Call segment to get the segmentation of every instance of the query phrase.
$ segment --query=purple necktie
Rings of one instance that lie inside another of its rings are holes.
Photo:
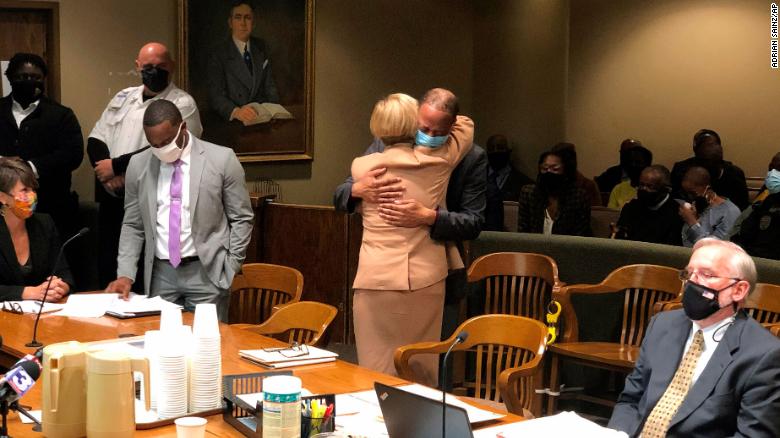
[[[182,172],[181,168],[182,162],[180,159],[174,162],[174,171],[172,177],[170,191],[169,232],[168,246],[170,263],[175,268],[180,264],[181,260],[180,240],[181,230],[181,216],[182,194]]]

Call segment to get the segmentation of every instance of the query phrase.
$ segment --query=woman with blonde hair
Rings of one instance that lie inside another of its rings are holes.
[[[422,341],[439,341],[446,280],[449,267],[463,267],[456,249],[430,238],[430,225],[410,228],[390,225],[380,216],[380,204],[363,201],[360,210],[363,220],[363,235],[354,287],[353,309],[359,365],[386,373],[396,375],[392,356],[399,346]],[[447,90],[435,89],[433,98],[424,102],[430,110],[447,112],[453,125],[442,146],[414,146],[415,138],[425,134],[418,131],[418,104],[414,98],[400,93],[387,96],[375,105],[370,122],[370,131],[386,145],[384,151],[357,158],[352,163],[351,174],[356,181],[373,169],[386,168],[388,177],[401,179],[405,191],[404,198],[416,200],[430,210],[444,205],[450,174],[472,147],[474,125],[469,118],[457,115],[454,95]],[[413,360],[411,364],[422,382],[436,385],[438,357],[432,356]]]
[[[52,272],[59,249],[59,240],[54,222],[48,214],[34,213],[37,202],[37,181],[29,165],[19,158],[0,158],[0,222],[0,292],[0,301],[31,300],[42,300],[48,286],[47,301],[58,301],[70,292],[73,281],[67,263],[63,258],[56,267],[55,274],[49,283],[48,275]]]

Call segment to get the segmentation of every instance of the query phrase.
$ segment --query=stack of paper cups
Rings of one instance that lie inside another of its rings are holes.
[[[150,404],[152,410],[157,410],[157,387],[160,378],[159,373],[159,352],[161,337],[161,332],[158,330],[150,330],[145,333],[144,344],[144,351],[146,356],[149,360],[150,368]],[[141,399],[144,400],[143,393]]]
[[[184,345],[177,341],[176,337],[164,335],[160,345],[158,362],[159,366],[157,390],[157,415],[162,419],[182,416],[188,412],[187,383],[187,356]]]
[[[193,343],[191,359],[190,388],[190,400],[189,404],[190,412],[198,412],[221,407],[222,395],[221,390],[221,342],[216,308],[215,304],[196,304],[193,328]]]

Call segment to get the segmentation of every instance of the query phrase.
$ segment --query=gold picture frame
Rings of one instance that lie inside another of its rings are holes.
[[[292,120],[276,120],[247,127],[237,120],[227,120],[229,112],[217,110],[220,102],[213,97],[216,84],[225,83],[214,80],[218,66],[225,66],[220,54],[230,50],[230,32],[227,21],[231,11],[231,2],[210,0],[178,0],[177,9],[178,32],[177,37],[177,58],[179,67],[176,73],[176,82],[196,99],[204,129],[202,139],[233,148],[241,162],[305,161],[313,160],[314,50],[314,20],[315,0],[253,0],[249,2],[254,7],[255,25],[250,43],[264,48],[263,75],[269,60],[279,98],[278,102],[294,116]]]

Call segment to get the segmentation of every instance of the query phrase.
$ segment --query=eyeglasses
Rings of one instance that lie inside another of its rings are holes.
[[[710,282],[716,279],[728,279],[736,281],[743,281],[740,278],[728,277],[713,275],[706,273],[698,271],[690,271],[686,269],[683,269],[678,272],[679,278],[683,281],[690,281],[691,277],[695,275],[698,278],[702,279],[707,282]]]
[[[265,352],[277,352],[283,356],[287,358],[293,358],[298,357],[305,356],[309,354],[308,348],[306,344],[299,344],[295,341],[291,346],[287,347],[265,348],[262,350]]]
[[[2,309],[2,311],[11,313],[16,314],[22,314],[24,313],[20,304],[15,302],[3,302]]]

